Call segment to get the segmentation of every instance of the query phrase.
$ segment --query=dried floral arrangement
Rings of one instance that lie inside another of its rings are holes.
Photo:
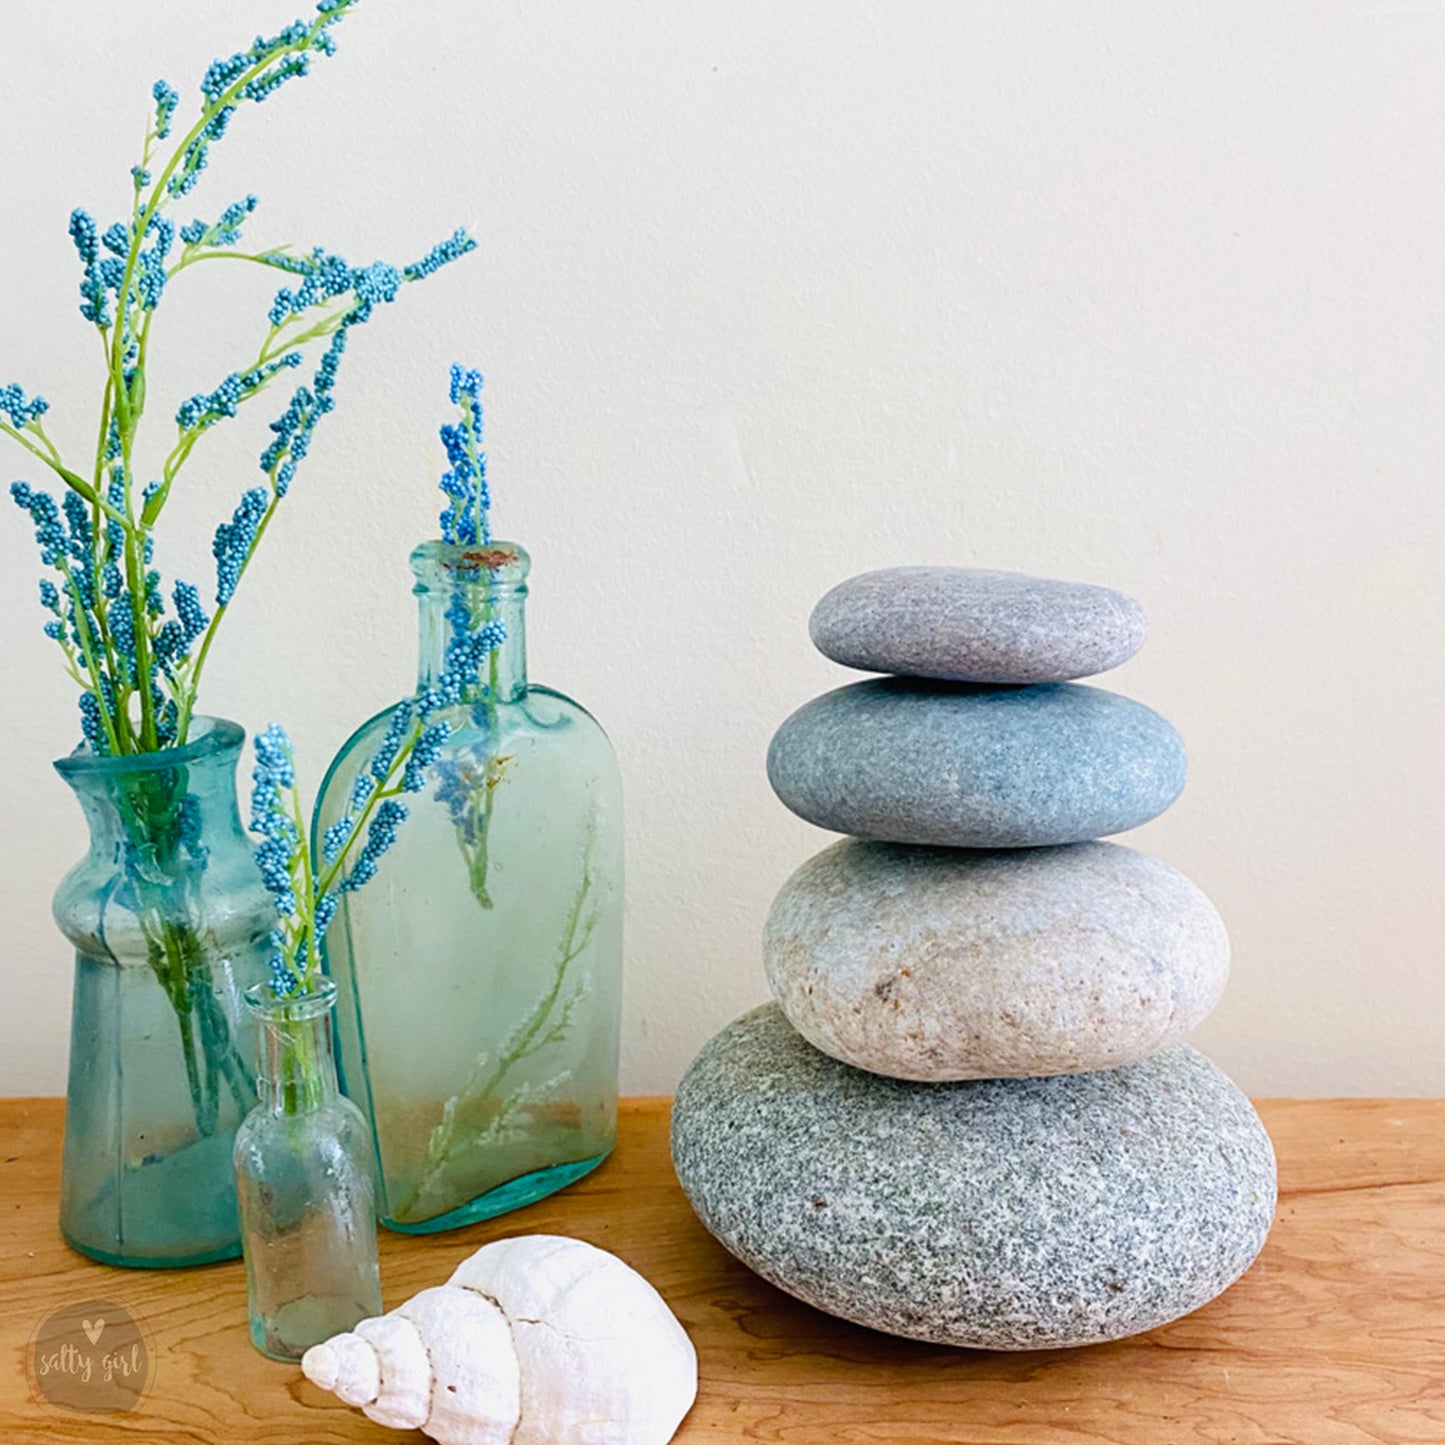
[[[66,459],[44,427],[48,403],[13,383],[0,387],[0,430],[64,485],[63,501],[23,480],[12,484],[11,495],[33,522],[43,564],[55,574],[40,583],[46,625],[79,689],[84,741],[94,753],[132,755],[182,745],[187,739],[202,675],[219,626],[253,555],[310,450],[317,425],[332,410],[338,372],[352,332],[402,291],[475,247],[461,229],[417,260],[402,266],[380,261],[357,267],[325,247],[244,249],[242,231],[258,205],[253,195],[227,206],[216,219],[178,222],[174,213],[203,180],[214,148],[245,104],[262,104],[336,50],[333,29],[360,0],[320,0],[314,20],[300,20],[209,67],[201,81],[199,115],[177,140],[180,95],[167,81],[156,82],[140,161],[131,170],[130,215],[102,229],[87,210],[73,211],[69,230],[82,266],[80,313],[99,334],[105,366],[93,459],[84,464]],[[147,371],[154,318],[178,276],[199,264],[238,260],[271,269],[286,277],[270,306],[257,351],[212,387],[183,400],[173,413],[175,433],[167,452],[144,463],[138,446],[148,408]],[[248,489],[214,535],[215,589],[208,607],[198,586],[178,578],[167,593],[156,559],[156,528],[182,471],[206,435],[320,350],[312,379],[295,388],[258,460],[263,482]]]

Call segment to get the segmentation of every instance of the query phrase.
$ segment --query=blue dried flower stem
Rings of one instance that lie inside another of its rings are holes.
[[[181,736],[189,723],[202,673],[221,619],[226,615],[235,586],[243,576],[288,488],[279,479],[301,459],[295,452],[294,437],[277,450],[262,467],[268,483],[269,498],[239,565],[229,592],[223,597],[218,593],[217,604],[201,639],[186,677],[187,686],[180,707]],[[355,323],[359,307],[354,306],[331,315],[307,330],[286,336],[283,348],[278,344],[284,328],[273,326],[261,349],[253,371],[276,363],[278,354],[299,355],[296,349],[312,340],[344,334],[344,328]],[[174,476],[189,455],[201,432],[184,434],[164,466],[161,490],[156,494],[157,512],[163,504]],[[255,395],[279,372],[274,372],[250,394]],[[308,411],[305,420],[313,427],[319,416]],[[310,429],[302,433],[309,438]]]
[[[205,159],[205,137],[218,133],[217,122],[277,60],[315,50],[319,37],[357,2],[341,0],[325,9],[289,43],[256,46],[257,58],[203,106],[200,116],[173,153],[150,190],[150,198],[142,208],[143,178],[155,133],[163,128],[158,122],[148,127],[143,162],[134,174],[132,221],[124,273],[118,292],[117,316],[109,338],[109,379],[96,450],[102,457],[110,442],[112,415],[117,423],[125,478],[132,476],[132,451],[135,433],[144,410],[146,365],[154,305],[148,306],[137,338],[130,317],[132,306],[141,302],[134,286],[143,246],[162,207],[176,192],[171,183],[180,168],[190,166],[197,175]],[[141,587],[143,532],[137,525],[128,485],[124,549],[127,588],[131,599],[137,678],[150,677],[149,631],[144,613],[145,589]],[[140,750],[154,750],[160,743],[151,688],[139,687]],[[135,360],[128,373],[127,360]]]
[[[36,417],[18,428],[0,416],[0,434],[8,435],[54,472],[68,487],[83,497],[97,512],[111,520],[123,523],[126,519],[124,513],[109,505],[92,484],[65,466],[57,450]]]
[[[312,856],[296,781],[293,749],[283,730],[273,724],[257,737],[250,828],[264,838],[256,854],[263,878],[276,903],[279,925],[272,935],[272,989],[281,998],[309,992],[321,974],[321,943],[345,892],[355,892],[375,876],[380,858],[390,847],[408,810],[399,800],[424,788],[429,770],[452,732],[452,723],[438,714],[457,705],[474,681],[484,653],[494,651],[506,633],[497,623],[471,634],[468,647],[458,649],[453,667],[434,685],[399,704],[366,772],[361,774],[345,813],[325,831],[321,857]]]
[[[348,332],[408,285],[476,246],[461,230],[403,269],[380,263],[358,269],[324,250],[240,252],[241,226],[257,206],[253,195],[232,204],[212,223],[193,221],[177,230],[165,211],[193,189],[237,105],[265,100],[286,81],[307,74],[311,56],[335,50],[329,32],[360,0],[318,0],[314,20],[298,22],[207,69],[200,116],[153,175],[152,160],[170,134],[180,95],[163,80],[152,89],[155,108],[132,179],[129,219],[103,231],[83,209],[71,214],[70,233],[84,267],[80,309],[102,339],[107,371],[91,478],[68,467],[43,427],[44,399],[26,397],[17,386],[0,386],[0,430],[51,470],[84,505],[80,512],[18,482],[11,491],[32,517],[45,564],[58,572],[64,595],[45,628],[62,647],[67,670],[80,686],[84,737],[96,752],[143,753],[186,741],[200,679],[220,618],[311,442],[315,427],[334,405],[332,393]],[[152,322],[162,293],[178,273],[209,259],[241,259],[285,272],[295,289],[282,289],[271,309],[270,328],[251,366],[183,404],[176,416],[178,436],[157,477],[137,498],[132,451],[146,404],[146,374]],[[303,360],[303,347],[329,341],[311,386],[297,389],[260,461],[267,486],[250,489],[216,535],[217,587],[215,606],[207,617],[194,586],[174,584],[175,616],[167,617],[160,575],[152,566],[153,531],[175,480],[203,435]],[[183,246],[174,260],[170,254],[178,234]]]
[[[481,400],[483,377],[479,370],[451,364],[449,398],[458,409],[457,420],[442,426],[439,433],[449,465],[438,483],[446,503],[439,518],[444,542],[485,547],[491,543],[490,496],[483,445],[484,412]],[[464,785],[458,774],[449,800],[473,895],[484,909],[493,907],[488,881],[491,831],[496,791],[505,773],[495,748],[500,657],[494,649],[489,658],[487,683],[476,703],[474,717],[485,737],[475,750],[483,765],[481,777]],[[464,631],[493,622],[497,609],[485,568],[481,568],[481,597],[468,600],[468,590],[459,585],[448,613],[454,629]]]
[[[452,363],[449,393],[452,404],[460,408],[457,422],[442,426],[440,435],[450,467],[441,478],[440,487],[448,502],[440,517],[443,540],[454,544],[486,546],[490,541],[490,493],[486,471],[486,456],[482,449],[483,411],[480,394],[483,384],[482,372]]]

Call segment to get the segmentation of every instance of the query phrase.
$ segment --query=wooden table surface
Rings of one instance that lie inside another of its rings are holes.
[[[670,1172],[665,1099],[625,1104],[619,1146],[609,1163],[568,1191],[497,1221],[425,1239],[382,1233],[381,1263],[387,1305],[444,1279],[460,1259],[488,1239],[521,1232],[571,1233],[616,1253],[653,1280],[689,1331],[699,1351],[702,1390],[679,1442],[776,1442],[780,1445],[1036,1445],[1279,1445],[1359,1445],[1363,1442],[1445,1442],[1445,1100],[1282,1101],[1260,1105],[1280,1157],[1281,1200],[1276,1224],[1261,1260],[1227,1295],[1187,1319],[1134,1339],[1089,1349],[1017,1354],[959,1351],[896,1340],[824,1316],[763,1283],[725,1253],[697,1223]],[[294,1367],[266,1361],[247,1343],[244,1276],[239,1262],[172,1272],[116,1270],[83,1260],[63,1246],[55,1226],[61,1111],[60,1101],[0,1101],[1,1336],[6,1364],[0,1395],[0,1445],[34,1442],[202,1442],[206,1445],[346,1445],[356,1442],[422,1442],[422,1436],[384,1430],[310,1385]],[[144,1318],[155,1338],[156,1384],[140,1411],[109,1419],[50,1413],[31,1401],[25,1379],[26,1345],[41,1319],[58,1305],[112,1299]]]

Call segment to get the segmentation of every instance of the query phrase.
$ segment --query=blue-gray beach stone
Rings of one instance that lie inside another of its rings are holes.
[[[1045,1078],[934,1084],[907,1083],[853,1069],[812,1048],[771,1004],[738,1020],[705,1046],[680,1085],[673,1110],[672,1151],[677,1175],[702,1221],[727,1249],[771,1283],[824,1311],[881,1331],[944,1344],[1014,1351],[1100,1343],[1149,1330],[1199,1308],[1229,1286],[1256,1259],[1272,1220],[1276,1195],[1275,1160],[1268,1136],[1248,1100],[1215,1065],[1184,1043],[1120,1069]]]
[[[1098,674],[1124,662],[1142,646],[1148,624],[1136,600],[1106,587],[1041,578],[1014,572],[946,566],[898,566],[860,574],[831,589],[816,606],[809,623],[813,643],[830,659],[861,670],[947,680],[1013,684],[1062,681]]]
[[[796,814],[825,829],[883,841],[979,848],[1046,846],[1088,840],[1139,826],[1166,810],[1183,788],[1187,767],[1183,744],[1167,720],[1138,702],[1095,687],[1073,684],[1008,687],[881,678],[838,688],[807,703],[782,724],[769,746],[768,776],[780,800]]]
[[[1186,1034],[1210,1013],[1226,984],[1230,950],[1224,924],[1206,896],[1182,874],[1155,858],[1112,843],[1089,842],[1051,848],[993,851],[944,849],[844,840],[804,863],[778,893],[764,930],[763,955],[769,984],[791,1023],[815,1046],[851,1065],[893,1077],[931,1082],[1081,1072],[1134,1063]]]

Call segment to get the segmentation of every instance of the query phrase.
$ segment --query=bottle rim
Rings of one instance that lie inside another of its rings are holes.
[[[462,584],[486,584],[497,589],[522,588],[531,568],[531,556],[517,543],[499,540],[483,544],[455,544],[431,539],[420,545],[411,553],[410,562],[419,590]]]
[[[245,990],[244,997],[248,1006],[261,1017],[286,1022],[303,1022],[324,1016],[333,1009],[337,998],[337,987],[333,980],[324,977],[315,980],[307,993],[291,996],[277,996],[268,980],[254,984]]]
[[[70,754],[54,761],[53,766],[63,777],[70,778],[92,775],[110,775],[174,769],[230,754],[239,754],[246,737],[245,729],[231,720],[198,715],[193,720],[191,736],[185,745],[142,753],[118,755],[92,753],[87,744],[81,744]]]

